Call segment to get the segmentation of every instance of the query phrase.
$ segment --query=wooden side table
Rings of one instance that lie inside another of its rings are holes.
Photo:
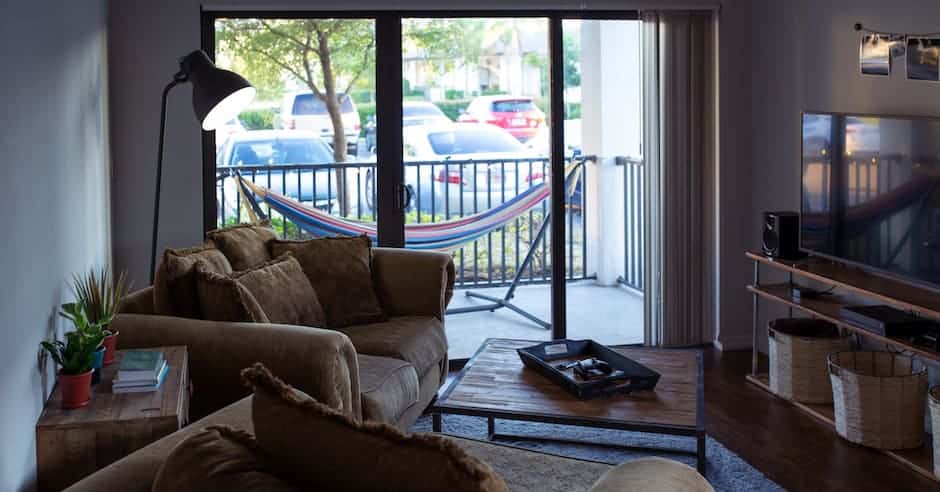
[[[158,391],[146,393],[113,394],[111,386],[124,351],[117,351],[115,363],[102,369],[101,382],[92,388],[91,404],[83,408],[68,410],[61,409],[61,392],[57,385],[50,397],[36,426],[38,487],[40,491],[56,491],[61,490],[126,455],[180,429],[188,423],[188,415],[190,394],[188,355],[185,345],[152,348],[163,351],[169,366],[168,375]]]

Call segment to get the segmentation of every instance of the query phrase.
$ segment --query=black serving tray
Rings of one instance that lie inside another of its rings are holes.
[[[592,340],[556,340],[516,350],[525,366],[535,370],[580,399],[590,399],[599,397],[630,393],[634,391],[654,389],[660,377],[659,373],[615,351]],[[574,375],[573,370],[559,370],[553,362],[571,358],[584,359],[592,357],[605,361],[614,369],[616,374],[618,370],[623,373],[597,379],[583,380]]]

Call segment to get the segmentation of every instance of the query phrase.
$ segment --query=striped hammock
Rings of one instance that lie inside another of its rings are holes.
[[[448,221],[405,225],[405,247],[411,249],[445,251],[457,249],[463,244],[471,242],[504,225],[535,207],[552,193],[547,179],[542,183],[529,188],[518,195],[497,206],[475,214]],[[242,195],[247,198],[251,209],[258,210],[256,196],[285,218],[293,222],[302,230],[315,236],[350,235],[366,235],[375,242],[378,236],[375,222],[365,222],[339,217],[311,206],[306,205],[256,184],[236,173]],[[581,171],[580,163],[575,163],[566,168],[566,196],[571,196]]]

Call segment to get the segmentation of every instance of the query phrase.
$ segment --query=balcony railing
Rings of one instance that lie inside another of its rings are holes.
[[[405,162],[405,182],[414,197],[406,211],[406,223],[433,223],[451,220],[485,211],[501,204],[529,188],[543,182],[550,171],[548,158]],[[219,226],[243,222],[244,202],[240,207],[233,174],[237,171],[248,180],[305,204],[338,216],[363,221],[376,221],[375,162],[334,163],[260,166],[217,166],[217,197]],[[520,283],[548,283],[551,279],[550,234],[534,245],[538,230],[551,208],[547,199],[505,225],[454,251],[458,287],[496,287],[510,284],[530,247],[535,249],[533,259]],[[592,279],[593,273],[587,271],[587,184],[583,173],[571,189],[566,208],[566,275],[568,280]],[[270,217],[275,228],[282,237],[293,239],[313,237],[262,203],[261,208]],[[634,261],[632,271],[629,262],[625,279],[635,279],[627,285],[641,289],[642,261]],[[630,252],[637,255],[641,250],[635,245]],[[576,160],[582,166],[592,158]],[[641,187],[641,179],[630,185]]]

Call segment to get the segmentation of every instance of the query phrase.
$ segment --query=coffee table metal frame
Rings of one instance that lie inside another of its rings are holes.
[[[696,350],[696,425],[690,426],[669,424],[625,421],[616,419],[542,413],[529,411],[502,410],[475,408],[463,405],[457,406],[448,404],[449,395],[460,383],[464,375],[470,370],[477,358],[490,343],[500,339],[487,339],[481,346],[443,393],[428,410],[432,417],[432,428],[434,432],[441,432],[443,415],[448,414],[481,417],[487,418],[487,429],[488,439],[510,438],[514,439],[597,445],[616,448],[691,455],[696,457],[697,470],[704,475],[706,463],[706,434],[704,422],[704,402],[703,357],[701,350]],[[556,437],[525,436],[496,433],[496,419],[512,420],[639,432],[657,434],[694,437],[696,441],[696,447],[694,451],[682,449],[600,443]],[[612,348],[627,348],[631,346],[617,345]],[[659,350],[677,350],[675,349],[655,349]]]

